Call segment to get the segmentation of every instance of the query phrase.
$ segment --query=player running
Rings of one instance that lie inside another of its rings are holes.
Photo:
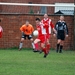
[[[27,19],[26,24],[23,25],[20,29],[22,33],[22,36],[21,41],[19,46],[19,50],[23,49],[22,48],[23,42],[27,37],[32,43],[32,47],[34,48],[33,40],[32,35],[32,34],[34,30],[33,26],[30,24],[29,25],[29,21]]]
[[[0,25],[0,38],[2,38],[3,30],[3,29]]]
[[[55,28],[57,32],[57,47],[56,52],[59,53],[57,52],[62,53],[63,46],[65,38],[65,34],[66,32],[66,37],[68,37],[68,28],[66,22],[64,20],[64,16],[60,16],[60,20],[56,23]],[[54,35],[55,37],[55,34]],[[59,50],[59,48],[60,48],[60,49]]]
[[[47,36],[46,34],[47,42],[47,47],[48,53],[50,50],[50,42],[49,41],[51,33],[51,29],[53,29],[53,30],[56,35],[57,31],[55,29],[51,19],[49,19],[47,14],[44,14],[44,18],[41,22],[44,24],[44,28],[46,28],[46,30]]]

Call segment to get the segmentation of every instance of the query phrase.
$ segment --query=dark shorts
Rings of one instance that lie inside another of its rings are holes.
[[[63,33],[58,33],[57,35],[57,39],[64,40],[65,40],[65,34]]]
[[[30,35],[22,34],[22,38],[26,39],[26,37],[29,41],[32,37],[32,35]]]

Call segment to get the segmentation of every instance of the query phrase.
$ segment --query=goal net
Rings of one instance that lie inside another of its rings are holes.
[[[74,9],[75,5],[72,3],[63,3],[49,4],[32,4],[31,2],[29,3],[4,3],[0,2],[0,13],[7,14],[45,14],[45,13],[49,14],[53,14],[57,12],[58,14],[62,14],[64,11],[64,13],[68,13],[70,16],[70,14],[73,15],[74,13]]]

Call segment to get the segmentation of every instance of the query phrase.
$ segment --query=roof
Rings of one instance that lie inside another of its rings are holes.
[[[66,15],[74,15],[74,10],[59,10]]]
[[[69,15],[74,15],[74,10],[60,10],[57,12],[53,14],[58,14]]]

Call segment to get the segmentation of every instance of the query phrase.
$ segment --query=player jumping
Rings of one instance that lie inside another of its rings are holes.
[[[44,52],[44,57],[45,59],[48,54],[46,46],[46,37],[47,33],[46,32],[46,28],[44,28],[44,24],[43,26],[39,18],[36,18],[36,25],[39,35],[38,36],[34,41],[35,48],[36,50],[36,46],[39,41],[41,44],[42,51]]]

